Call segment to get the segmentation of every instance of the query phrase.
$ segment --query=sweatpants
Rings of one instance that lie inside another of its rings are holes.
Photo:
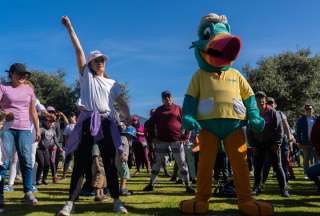
[[[186,185],[190,185],[190,182],[188,168],[185,157],[184,147],[182,142],[180,141],[168,142],[158,141],[155,145],[155,161],[152,167],[151,177],[150,182],[151,185],[154,185],[156,181],[157,175],[158,175],[166,156],[167,155],[169,151],[169,147],[171,147],[171,149],[180,172],[180,175],[186,184]]]

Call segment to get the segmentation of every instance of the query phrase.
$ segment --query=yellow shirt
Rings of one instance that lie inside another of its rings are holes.
[[[242,101],[245,100],[254,94],[252,89],[245,78],[241,74],[240,72],[235,69],[231,68],[231,69],[224,71],[219,75],[218,73],[209,73],[201,69],[198,70],[193,76],[188,89],[187,94],[195,98],[199,101],[198,106],[197,119],[201,120],[223,118],[239,119],[242,120],[246,119],[246,109]]]

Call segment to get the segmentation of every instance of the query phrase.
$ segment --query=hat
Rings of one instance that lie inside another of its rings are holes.
[[[138,121],[139,119],[139,117],[137,116],[133,116],[132,119],[134,122],[135,120]]]
[[[312,105],[310,104],[305,104],[304,107],[304,109],[312,109]]]
[[[13,72],[19,74],[26,74],[31,75],[31,72],[27,71],[27,70],[25,65],[21,63],[15,63],[11,65],[9,70],[6,70],[6,72],[13,73]]]
[[[267,97],[266,93],[263,91],[257,91],[255,94],[256,97]]]
[[[128,127],[124,129],[121,133],[123,134],[127,134],[133,137],[136,137],[136,129],[134,127],[130,126],[128,126]]]
[[[167,96],[171,97],[171,92],[168,90],[164,91],[161,93],[162,98],[167,97]]]
[[[98,50],[93,50],[95,51],[91,51],[89,54],[89,56],[87,56],[87,63],[88,63],[95,59],[99,57],[103,57],[107,63],[108,59],[108,57],[102,53],[102,52]]]
[[[53,111],[51,112],[55,112],[56,111],[54,107],[52,106],[48,106],[47,109],[48,112]]]

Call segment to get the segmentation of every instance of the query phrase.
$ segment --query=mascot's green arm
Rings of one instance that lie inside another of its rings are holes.
[[[188,130],[199,129],[201,129],[201,127],[199,123],[197,122],[196,117],[198,104],[198,100],[195,98],[189,95],[185,95],[183,103],[182,112],[182,127]]]
[[[252,129],[256,132],[262,132],[264,128],[265,124],[265,122],[263,118],[260,115],[259,109],[258,109],[256,101],[255,96],[251,96],[242,102],[244,103],[244,104],[247,110],[248,127]]]

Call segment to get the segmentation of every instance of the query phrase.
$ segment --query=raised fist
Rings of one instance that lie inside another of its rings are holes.
[[[62,16],[61,21],[64,26],[69,27],[71,24],[71,22],[68,16]]]

